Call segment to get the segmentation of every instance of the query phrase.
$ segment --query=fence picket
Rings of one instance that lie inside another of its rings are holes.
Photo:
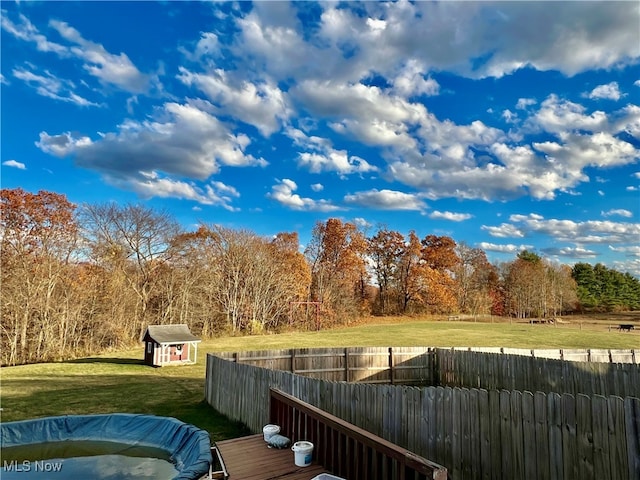
[[[627,397],[624,401],[625,416],[628,459],[629,475],[629,479],[640,478],[640,399],[636,398]]]
[[[593,434],[592,421],[591,398],[585,395],[579,394],[576,398],[576,429],[577,437],[578,467],[580,478],[585,480],[594,479],[593,450]]]
[[[536,439],[536,433],[535,410],[534,397],[532,393],[526,391],[522,393],[522,424],[524,473],[524,478],[531,479],[539,479],[538,468],[539,460],[537,456]]]

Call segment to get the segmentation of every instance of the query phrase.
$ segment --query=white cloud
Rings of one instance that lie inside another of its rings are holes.
[[[533,245],[525,245],[503,244],[497,244],[486,242],[480,242],[476,245],[480,248],[486,251],[490,251],[494,252],[503,253],[515,254],[520,252],[524,250],[528,250],[533,249]]]
[[[532,98],[519,98],[516,105],[516,109],[520,109],[523,110],[530,106],[537,104],[537,100],[536,100]]]
[[[515,113],[510,111],[509,109],[505,109],[502,113],[501,117],[508,123],[513,123],[517,122],[519,116]]]
[[[200,204],[220,206],[230,211],[239,211],[230,204],[234,197],[240,196],[235,188],[218,182],[211,182],[200,188],[192,182],[185,182],[161,176],[155,172],[141,172],[140,177],[130,177],[125,179],[117,178],[110,179],[110,183],[117,187],[135,192],[141,197],[146,198],[156,197],[161,198],[174,198],[194,201]]]
[[[410,59],[400,70],[396,77],[392,80],[393,86],[393,91],[399,95],[406,98],[419,95],[424,95],[433,96],[439,93],[440,87],[437,81],[429,77],[425,79],[425,75],[426,69],[418,62],[414,59]]]
[[[197,62],[220,56],[220,43],[217,35],[213,32],[200,32],[200,38],[192,51],[191,51],[184,47],[178,49],[191,61]]]
[[[473,215],[464,213],[457,213],[445,211],[444,212],[436,211],[432,211],[428,216],[432,219],[439,219],[452,221],[459,222],[467,220],[473,217]]]
[[[634,214],[630,211],[625,209],[613,209],[611,210],[607,211],[603,211],[602,210],[601,215],[606,217],[609,216],[620,216],[628,218],[632,218]]]
[[[548,255],[582,259],[585,258],[592,258],[598,256],[597,252],[580,247],[567,247],[561,248],[555,247],[543,248],[542,252]]]
[[[314,153],[304,152],[299,154],[298,164],[306,168],[313,173],[319,173],[325,171],[335,171],[341,174],[362,173],[375,171],[378,169],[364,160],[356,156],[348,156],[346,151],[330,150],[326,155]]]
[[[66,40],[73,44],[69,51],[72,55],[85,61],[83,68],[90,74],[106,84],[110,84],[132,93],[142,93],[148,91],[150,84],[150,78],[138,70],[125,53],[116,55],[109,52],[101,45],[85,39],[76,29],[64,22],[50,19],[49,26],[53,28]]]
[[[48,26],[53,29],[65,40],[72,45],[66,45],[49,41],[25,15],[19,14],[19,23],[12,22],[3,10],[1,21],[2,28],[18,39],[35,44],[38,51],[55,54],[61,58],[69,59],[74,57],[84,61],[83,69],[104,84],[114,85],[124,90],[134,93],[142,93],[148,91],[151,80],[149,76],[141,73],[125,53],[116,55],[109,52],[101,45],[85,39],[77,30],[66,23],[58,20],[50,20]]]
[[[611,251],[624,253],[628,256],[632,257],[636,257],[640,258],[640,247],[639,245],[619,247],[615,247],[610,245],[609,248]]]
[[[612,82],[602,85],[597,86],[590,92],[586,96],[591,99],[607,99],[616,101],[620,99],[622,95],[619,89],[619,86],[617,82]]]
[[[640,87],[640,78],[638,81],[637,79],[634,83],[634,85]]]
[[[39,95],[61,101],[73,103],[79,106],[99,106],[98,104],[80,96],[73,91],[76,87],[72,82],[58,78],[46,70],[43,75],[39,75],[23,68],[17,68],[12,71],[13,76],[23,81],[36,90]]]
[[[322,184],[318,183],[311,185],[311,189],[315,192],[319,192],[323,190],[324,188],[324,186]]]
[[[206,94],[213,103],[223,108],[224,112],[246,123],[254,126],[266,137],[279,130],[281,122],[285,121],[291,114],[288,104],[287,95],[278,88],[276,84],[270,81],[264,81],[255,83],[240,77],[237,73],[216,69],[207,73],[192,73],[183,67],[179,67],[180,74],[176,77],[188,86],[194,85]]]
[[[608,221],[600,221],[592,220],[577,222],[573,220],[547,219],[535,214],[527,215],[510,215],[510,221],[515,224],[527,234],[542,234],[550,236],[559,242],[570,242],[580,244],[636,244],[640,235],[640,223],[624,223]]]
[[[73,154],[76,150],[90,147],[93,143],[90,138],[85,136],[77,137],[73,135],[69,132],[57,135],[50,135],[46,132],[41,132],[39,135],[39,141],[35,143],[41,150],[54,156],[63,157]]]
[[[448,2],[444,3],[420,2],[410,4],[405,2],[383,3],[374,2],[365,5],[367,15],[358,14],[350,9],[328,3],[321,17],[320,37],[332,47],[340,49],[345,66],[353,75],[362,74],[366,67],[375,65],[378,72],[385,74],[397,64],[393,60],[412,57],[432,70],[450,70],[469,77],[502,76],[524,67],[542,70],[558,70],[567,75],[573,75],[586,70],[612,67],[638,57],[640,50],[637,31],[638,12],[634,5],[601,3],[568,2],[554,6],[554,14],[549,16],[548,4],[535,2],[489,3]],[[381,25],[379,17],[384,17],[386,28],[371,28]],[[425,48],[424,45],[437,45],[437,48]]]
[[[0,22],[3,29],[19,39],[25,41],[35,43],[38,51],[45,52],[52,52],[62,56],[68,55],[69,51],[68,47],[49,41],[44,35],[43,36],[24,14],[19,15],[20,22],[17,24],[11,21],[5,11],[2,11],[2,15],[0,15]]]
[[[525,236],[523,232],[518,228],[511,224],[503,223],[499,226],[487,226],[485,225],[481,226],[481,229],[487,231],[490,235],[494,237],[505,238],[521,238]]]
[[[577,130],[600,131],[604,130],[607,125],[607,117],[604,111],[596,111],[589,115],[585,114],[587,108],[576,103],[560,99],[557,95],[553,94],[541,103],[541,107],[538,112],[534,115],[533,120],[544,130],[551,133],[558,133]]]
[[[620,261],[613,261],[613,268],[619,271],[624,272],[628,272],[636,277],[640,278],[640,259],[630,259],[632,260]]]
[[[325,200],[317,200],[302,197],[294,192],[299,188],[293,180],[284,178],[277,184],[272,186],[272,190],[266,196],[284,206],[294,210],[313,211],[321,211],[326,212],[340,210],[340,207],[336,206]]]
[[[370,228],[374,225],[365,219],[360,217],[356,217],[353,221],[360,229],[365,230]]]
[[[205,110],[206,102],[190,104],[166,103],[157,113],[156,117],[141,122],[127,121],[120,125],[117,132],[102,134],[100,138],[94,141],[85,136],[76,136],[70,133],[51,135],[42,131],[37,145],[41,150],[59,157],[72,156],[78,166],[98,171],[109,183],[138,191],[154,192],[148,185],[161,184],[164,192],[172,192],[182,198],[192,198],[205,202],[215,194],[227,192],[215,188],[212,194],[204,187],[201,193],[184,191],[191,189],[190,184],[184,183],[183,178],[206,180],[223,166],[243,167],[254,166],[264,166],[267,162],[244,152],[250,141],[245,134],[233,134],[227,126]],[[155,177],[149,177],[149,172],[154,172]]]
[[[19,169],[22,170],[26,170],[26,167],[24,163],[19,162],[15,160],[9,160],[2,162],[3,166]]]
[[[297,160],[298,166],[306,168],[312,173],[331,172],[336,172],[343,176],[348,174],[374,172],[378,170],[378,168],[370,164],[365,160],[359,157],[351,155],[351,157],[346,150],[337,150],[332,147],[331,142],[327,139],[315,136],[310,136],[298,129],[289,127],[285,130],[285,134],[295,142],[293,143],[312,152],[299,152]]]
[[[367,208],[383,210],[413,210],[422,211],[427,207],[419,195],[385,189],[381,190],[373,189],[368,191],[358,192],[354,194],[346,195],[344,198],[345,203],[361,206]]]

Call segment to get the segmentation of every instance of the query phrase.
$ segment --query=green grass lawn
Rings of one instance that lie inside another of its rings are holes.
[[[213,441],[236,437],[247,433],[243,426],[220,415],[204,402],[205,356],[207,352],[316,347],[368,346],[496,346],[520,348],[613,348],[617,349],[640,348],[640,333],[609,332],[606,324],[591,324],[581,327],[578,322],[560,326],[496,323],[448,322],[420,321],[416,319],[333,329],[317,332],[300,332],[269,335],[220,338],[201,342],[198,351],[198,364],[189,366],[154,368],[142,364],[143,346],[94,357],[63,362],[0,368],[0,396],[3,422],[37,417],[70,414],[89,414],[118,412],[141,413],[175,417],[209,431]]]

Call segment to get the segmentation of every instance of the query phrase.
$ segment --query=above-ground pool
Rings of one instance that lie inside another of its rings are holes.
[[[130,414],[110,414],[106,415],[59,416],[0,424],[1,456],[0,476],[3,480],[14,479],[24,480],[58,478],[62,479],[89,478],[99,480],[151,479],[156,480],[195,480],[208,473],[211,460],[209,436],[207,432],[172,418]]]

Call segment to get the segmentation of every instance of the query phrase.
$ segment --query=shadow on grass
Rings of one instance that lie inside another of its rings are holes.
[[[221,414],[209,405],[204,399],[201,379],[181,376],[171,377],[152,375],[118,375],[106,374],[81,376],[61,374],[41,378],[19,378],[3,379],[2,386],[2,421],[12,421],[63,415],[79,415],[117,413],[136,413],[176,418],[209,432],[212,442],[241,437],[251,433],[244,424],[232,420]]]
[[[64,361],[63,363],[71,363],[75,364],[84,363],[99,363],[137,365],[144,365],[144,359],[119,358],[93,357],[83,358]]]

